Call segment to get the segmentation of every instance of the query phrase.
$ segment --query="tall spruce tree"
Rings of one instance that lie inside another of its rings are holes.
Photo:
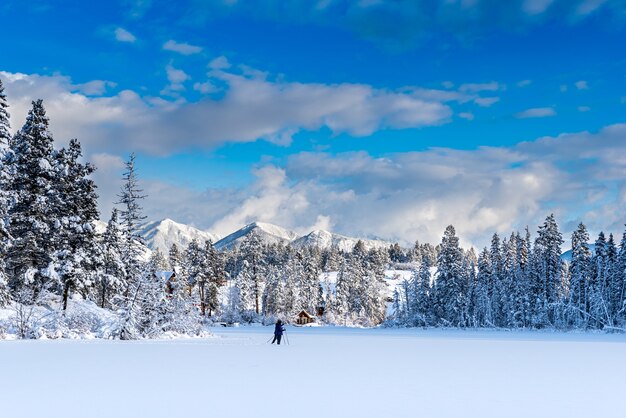
[[[59,279],[63,310],[67,310],[67,302],[71,291],[76,290],[82,293],[85,298],[91,290],[96,278],[96,261],[94,257],[96,246],[94,223],[98,218],[96,184],[88,177],[95,171],[95,167],[88,163],[83,164],[79,161],[82,156],[81,144],[75,139],[70,141],[69,147],[56,153],[55,170],[56,177],[54,181],[56,202],[54,201],[56,217],[53,230],[55,239],[51,268],[55,270]]]
[[[98,278],[97,293],[98,304],[103,308],[113,306],[115,298],[121,296],[125,291],[126,287],[126,283],[124,279],[126,277],[125,266],[122,257],[123,235],[119,228],[118,219],[118,210],[114,208],[106,229],[101,238],[101,251],[102,263]]]
[[[462,251],[459,246],[459,240],[456,234],[455,228],[451,225],[446,228],[443,236],[440,251],[437,260],[437,274],[434,288],[436,313],[440,321],[447,326],[463,326],[463,313],[462,309],[463,297],[463,256]]]
[[[50,282],[46,269],[51,260],[54,242],[54,221],[57,215],[56,210],[55,182],[57,178],[54,167],[53,138],[48,128],[49,123],[42,100],[33,102],[24,125],[10,142],[3,159],[3,163],[9,174],[3,178],[3,189],[8,193],[11,203],[8,212],[8,231],[12,239],[12,244],[7,252],[7,271],[9,278],[9,286],[15,294],[29,294],[28,299],[34,301]]]
[[[0,164],[0,307],[6,306],[11,301],[6,271],[6,258],[8,249],[11,244],[11,238],[7,228],[8,216],[8,208],[11,202],[9,196],[4,187],[10,180],[9,173],[6,168],[4,161],[4,156],[2,156]],[[7,102],[3,84],[0,78],[0,143],[1,153],[5,153],[3,148],[9,143],[11,136],[9,114],[7,110],[9,106]]]
[[[8,110],[9,105],[7,101],[6,95],[4,91],[4,86],[2,81],[0,78],[0,146],[5,146],[9,144],[11,138],[10,117]]]
[[[572,257],[569,270],[569,291],[568,306],[570,314],[568,315],[571,326],[580,327],[586,327],[588,323],[590,282],[591,270],[591,253],[588,246],[589,236],[585,225],[581,222],[572,235]]]
[[[538,235],[535,241],[534,256],[535,267],[534,284],[535,297],[534,318],[535,325],[541,327],[550,325],[554,325],[556,312],[561,307],[558,306],[559,298],[562,293],[562,277],[563,263],[561,259],[561,245],[564,243],[553,213],[546,218],[543,225],[539,227]]]
[[[140,201],[146,197],[139,186],[135,163],[136,157],[133,152],[125,164],[126,170],[123,174],[123,183],[121,191],[118,196],[119,200],[115,203],[122,206],[120,213],[121,229],[124,236],[124,243],[122,247],[122,258],[125,264],[126,277],[126,281],[129,286],[138,281],[143,271],[143,264],[140,259],[145,251],[145,243],[139,232],[140,223],[146,219],[142,212]]]

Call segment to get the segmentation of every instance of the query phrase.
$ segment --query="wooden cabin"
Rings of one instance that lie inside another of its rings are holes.
[[[298,314],[296,322],[299,325],[304,325],[309,324],[313,322],[315,322],[315,318],[310,314],[304,310],[303,310]]]
[[[171,271],[154,271],[154,276],[161,281],[165,285],[165,289],[166,293],[170,295],[173,294],[174,288],[176,281],[176,273]]]

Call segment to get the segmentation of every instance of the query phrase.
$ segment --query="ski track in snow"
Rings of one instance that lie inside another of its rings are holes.
[[[0,383],[0,416],[15,418],[63,417],[68,418],[137,417],[378,417],[626,417],[623,401],[626,336],[595,333],[577,333],[506,331],[393,329],[348,329],[340,327],[286,328],[291,345],[272,346],[266,342],[271,336],[273,327],[243,327],[236,328],[214,328],[214,338],[123,342],[98,340],[0,341],[0,358],[4,359]]]

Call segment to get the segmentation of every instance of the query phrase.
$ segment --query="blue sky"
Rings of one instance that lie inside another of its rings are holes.
[[[102,217],[107,218],[118,182],[120,161],[135,150],[149,198],[145,206],[150,218],[169,217],[223,234],[256,219],[279,224],[302,232],[320,227],[351,235],[375,236],[407,242],[417,239],[432,241],[452,222],[469,243],[481,245],[491,233],[535,225],[552,210],[557,213],[566,231],[583,219],[593,228],[620,232],[624,219],[605,215],[623,209],[623,163],[612,157],[621,150],[621,131],[626,115],[626,6],[619,0],[527,0],[499,2],[485,0],[347,1],[201,1],[117,0],[106,2],[4,0],[0,13],[9,42],[3,42],[0,69],[11,102],[14,130],[20,127],[30,100],[42,96],[47,104],[58,142],[77,136],[99,168]],[[511,199],[508,188],[525,192],[527,199]],[[597,152],[585,160],[579,157],[591,148]],[[415,168],[415,163],[430,167],[430,172]],[[546,143],[559,152],[544,153]],[[483,170],[495,163],[491,174]],[[572,142],[581,147],[572,153]]]

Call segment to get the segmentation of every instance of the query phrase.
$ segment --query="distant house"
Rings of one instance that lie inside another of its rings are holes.
[[[176,280],[176,273],[172,271],[157,271],[153,273],[155,277],[165,284],[165,290],[167,294],[173,294],[175,286]]]
[[[309,324],[313,322],[315,322],[315,318],[310,314],[304,310],[303,310],[298,314],[297,318],[296,323],[300,325],[304,325]]]

